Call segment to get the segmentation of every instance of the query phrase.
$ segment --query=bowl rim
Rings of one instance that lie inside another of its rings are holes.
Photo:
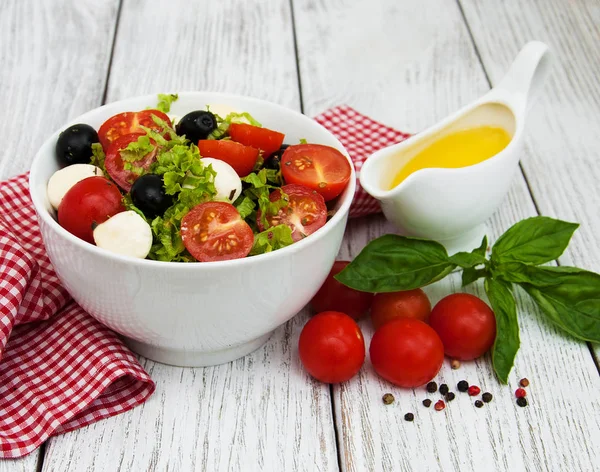
[[[149,267],[169,269],[179,267],[185,270],[202,270],[197,267],[202,267],[215,269],[220,268],[242,266],[258,261],[268,262],[277,258],[300,251],[323,237],[329,232],[344,218],[348,215],[350,206],[355,194],[357,182],[355,166],[345,147],[336,136],[312,118],[296,110],[265,100],[249,96],[221,92],[203,91],[181,91],[176,93],[180,96],[208,95],[229,100],[242,100],[270,106],[278,113],[292,114],[297,118],[313,126],[319,127],[333,138],[348,161],[351,168],[351,176],[345,191],[345,195],[338,209],[328,222],[308,237],[283,248],[271,252],[243,258],[221,261],[183,263],[179,262],[170,262],[147,259],[142,259],[111,252],[84,241],[70,233],[58,224],[47,209],[44,202],[34,189],[39,188],[40,180],[36,171],[43,159],[42,149],[46,148],[51,142],[55,142],[60,132],[65,128],[73,124],[86,121],[85,119],[103,109],[118,109],[130,102],[146,100],[156,101],[157,93],[136,96],[108,103],[90,110],[70,120],[49,136],[39,148],[32,162],[28,181],[29,185],[29,191],[37,216],[53,231],[60,237],[65,239],[79,248],[92,254],[118,262],[131,264],[142,267]]]

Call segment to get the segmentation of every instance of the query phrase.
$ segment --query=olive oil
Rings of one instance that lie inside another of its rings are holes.
[[[411,174],[421,169],[428,168],[457,168],[470,166],[481,162],[499,153],[509,144],[511,137],[507,131],[500,127],[488,126],[481,126],[462,130],[447,135],[434,142],[414,156],[398,173],[393,180],[390,189],[395,187],[405,180]]]

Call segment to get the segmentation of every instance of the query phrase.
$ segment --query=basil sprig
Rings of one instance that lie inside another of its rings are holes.
[[[493,245],[490,257],[486,258],[487,236],[483,240],[481,246],[470,252],[462,252],[449,256],[442,245],[433,241],[394,235],[385,235],[370,242],[348,266],[334,277],[339,281],[356,290],[375,293],[409,290],[426,286],[443,278],[458,267],[462,269],[462,286],[467,285],[481,278],[485,279],[485,289],[496,318],[496,337],[492,352],[493,367],[500,381],[506,383],[520,345],[518,320],[515,300],[513,294],[513,284],[520,285],[539,307],[548,320],[556,326],[574,337],[585,341],[600,342],[600,274],[573,267],[540,266],[556,259],[564,252],[574,232],[579,225],[546,217],[538,216],[520,221],[505,232]]]

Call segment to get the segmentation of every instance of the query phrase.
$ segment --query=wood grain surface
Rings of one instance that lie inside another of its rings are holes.
[[[7,140],[0,161],[1,179],[27,170],[40,143],[65,121],[104,102],[141,94],[190,90],[226,91],[266,99],[314,115],[334,105],[348,104],[378,120],[412,133],[426,128],[481,95],[500,79],[520,47],[530,38],[548,42],[557,56],[552,75],[529,118],[522,167],[506,200],[487,225],[492,241],[517,220],[540,213],[583,223],[561,262],[600,271],[599,171],[596,164],[599,146],[600,77],[600,5],[594,0],[505,1],[383,0],[265,0],[206,2],[130,0],[100,2],[67,0],[41,2],[5,0],[0,11],[0,120]],[[270,471],[461,471],[465,470],[592,471],[600,462],[600,375],[587,345],[568,338],[549,325],[522,292],[518,295],[522,346],[507,387],[499,385],[487,357],[451,370],[447,361],[437,379],[456,391],[456,383],[463,378],[494,394],[494,400],[479,410],[471,397],[461,393],[442,413],[421,406],[423,398],[439,399],[422,388],[404,391],[378,379],[368,359],[357,378],[331,389],[310,379],[300,366],[296,347],[300,332],[309,315],[307,309],[276,331],[264,347],[230,364],[202,369],[176,368],[141,360],[157,385],[156,393],[144,406],[48,441],[43,458],[39,452],[17,461],[0,461],[0,471],[24,471],[253,470]],[[339,258],[350,259],[371,239],[395,229],[380,215],[350,221]],[[457,273],[426,289],[433,303],[448,293],[461,290]],[[529,408],[516,407],[514,393],[519,378],[529,377]],[[368,318],[359,322],[368,343],[373,333]],[[397,400],[385,406],[380,397],[391,391]],[[485,297],[478,282],[466,291]],[[413,424],[402,420],[407,411],[416,414]]]

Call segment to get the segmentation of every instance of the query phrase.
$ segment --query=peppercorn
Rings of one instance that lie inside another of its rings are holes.
[[[493,397],[491,393],[487,392],[485,392],[482,396],[482,398],[483,402],[487,403],[491,402],[491,401]]]
[[[484,404],[481,400],[476,400],[474,403],[474,405],[478,408],[482,408]]]
[[[439,391],[441,395],[445,395],[448,393],[449,389],[448,385],[446,384],[441,384],[439,388]]]
[[[475,396],[479,394],[481,390],[478,386],[473,385],[468,387],[468,392],[469,396]]]
[[[519,383],[521,387],[528,387],[529,385],[529,380],[526,378],[522,378]]]
[[[451,368],[454,370],[456,370],[460,368],[461,364],[461,362],[457,359],[453,359],[451,362]]]
[[[394,396],[390,393],[387,393],[383,395],[382,400],[384,404],[388,405],[394,402],[395,400]]]
[[[445,396],[446,401],[449,402],[455,399],[455,393],[453,392],[448,392]]]
[[[519,397],[516,402],[518,406],[523,407],[527,406],[528,404],[527,399],[524,397]]]
[[[414,419],[414,414],[412,413],[408,413],[404,415],[404,419],[407,421],[412,422]]]
[[[435,403],[434,407],[436,411],[440,411],[444,409],[446,405],[445,405],[444,401],[440,400]]]
[[[436,382],[432,382],[429,382],[426,387],[427,392],[432,393],[436,392],[437,390],[437,386]]]
[[[457,389],[461,392],[465,392],[468,390],[469,386],[468,382],[464,380],[460,380],[457,385]]]
[[[527,392],[522,388],[518,388],[515,392],[515,396],[518,398],[522,398],[526,396],[527,394]]]
[[[428,399],[424,399],[422,403],[425,407],[429,408],[431,406],[432,400]]]

